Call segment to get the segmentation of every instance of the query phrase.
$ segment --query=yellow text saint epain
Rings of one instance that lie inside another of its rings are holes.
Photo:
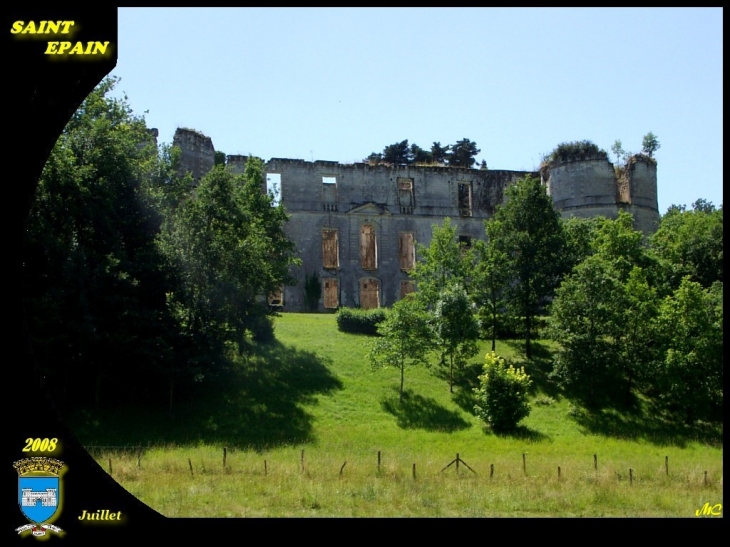
[[[66,35],[70,35],[73,31],[72,27],[75,25],[75,21],[66,21],[62,20],[52,21],[48,21],[44,20],[39,22],[31,21],[19,21],[13,22],[11,30],[11,34],[20,36],[55,35],[61,34]],[[90,41],[86,42],[56,41],[48,41],[46,49],[44,53],[48,55],[106,55],[109,42]]]

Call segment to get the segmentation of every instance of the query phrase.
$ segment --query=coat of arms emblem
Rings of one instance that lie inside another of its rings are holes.
[[[46,457],[33,457],[16,461],[13,465],[18,473],[18,501],[19,507],[24,516],[34,524],[28,524],[15,529],[19,534],[31,529],[34,536],[44,536],[48,529],[57,533],[63,532],[60,528],[47,522],[55,515],[59,508],[61,489],[61,481],[59,472],[65,464],[59,460]]]

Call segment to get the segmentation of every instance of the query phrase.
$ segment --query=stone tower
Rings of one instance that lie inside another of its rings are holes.
[[[177,146],[181,149],[181,153],[179,169],[181,175],[187,172],[191,172],[194,180],[194,184],[197,185],[200,178],[206,174],[214,167],[215,159],[215,150],[211,138],[195,130],[186,128],[178,128],[175,133],[173,140],[173,146]]]

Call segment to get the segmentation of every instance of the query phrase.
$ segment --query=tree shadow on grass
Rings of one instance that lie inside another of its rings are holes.
[[[503,342],[515,351],[519,357],[515,360],[515,366],[525,366],[525,371],[530,377],[532,381],[529,392],[533,396],[540,393],[558,400],[564,395],[562,388],[555,381],[550,375],[553,370],[553,354],[550,348],[545,344],[538,341],[531,341],[532,358],[529,361],[525,356],[524,340],[504,340]]]
[[[511,439],[517,439],[532,442],[539,442],[552,440],[549,436],[523,425],[517,425],[513,430],[505,431],[494,431],[490,430],[491,433],[500,438]]]
[[[327,360],[311,352],[299,350],[275,341],[258,347],[254,355],[237,364],[218,378],[200,384],[199,389],[186,400],[177,402],[171,414],[161,407],[126,406],[77,416],[75,431],[84,444],[118,445],[123,444],[153,445],[168,444],[182,445],[217,444],[229,447],[264,449],[283,445],[300,444],[313,441],[312,417],[301,405],[315,403],[316,395],[342,389],[342,382],[330,372]]]
[[[689,442],[696,442],[707,445],[721,447],[723,443],[722,424],[700,422],[690,425],[681,423],[649,404],[643,413],[625,413],[612,408],[591,409],[579,408],[571,412],[571,418],[587,433],[632,440],[644,440],[659,446],[671,446],[686,447]]]
[[[433,431],[451,432],[468,428],[470,424],[461,417],[458,412],[451,411],[438,404],[434,399],[415,394],[410,390],[404,390],[403,401],[399,401],[397,389],[395,395],[385,398],[381,402],[381,407],[387,412],[396,417],[398,426],[404,429],[422,429]]]

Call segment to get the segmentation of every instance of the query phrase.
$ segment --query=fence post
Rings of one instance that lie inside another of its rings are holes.
[[[631,468],[630,467],[629,472],[630,484],[633,484],[633,469]]]
[[[523,471],[525,475],[527,474],[526,471],[526,453],[524,453],[522,454],[523,464]]]
[[[415,481],[416,478],[416,463],[413,463],[412,468],[412,476]]]
[[[668,477],[669,472],[668,467],[668,456],[665,456],[665,472]]]
[[[458,475],[460,459],[459,457],[459,453],[457,453],[456,456],[455,460],[456,462],[456,471]]]
[[[301,463],[301,473],[304,473],[305,466],[304,463],[304,449],[302,449],[301,452],[301,459],[300,457]]]
[[[380,473],[381,467],[381,452],[380,449],[377,453],[377,469],[378,473]]]
[[[137,456],[137,467],[140,468],[141,466],[141,459],[142,451],[141,447],[138,451]]]
[[[112,466],[112,461],[110,457],[109,459],[109,473],[111,477],[113,473]]]
[[[264,473],[266,477],[267,475],[267,461],[265,458],[264,463]]]
[[[594,469],[596,472],[597,474],[597,454],[595,454],[593,455],[594,463]]]
[[[558,466],[557,469],[558,480],[560,480],[561,476],[561,468],[562,467]]]
[[[490,464],[490,479],[494,478],[493,477],[494,471],[494,464]]]
[[[193,468],[192,463],[190,458],[188,458],[189,468],[191,476],[192,477],[194,477]]]
[[[223,447],[223,467],[226,467],[227,451],[227,447]]]

